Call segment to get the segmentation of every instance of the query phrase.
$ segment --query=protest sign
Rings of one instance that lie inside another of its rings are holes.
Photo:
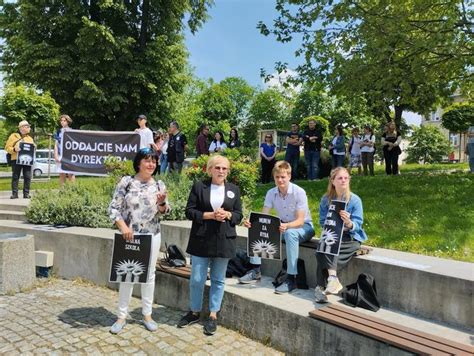
[[[260,257],[266,259],[272,259],[281,260],[281,249],[282,245],[281,240],[281,235],[279,228],[281,222],[279,218],[271,215],[252,212],[249,220],[251,224],[251,228],[249,228],[247,250],[248,256]]]
[[[340,246],[343,233],[344,224],[342,219],[339,214],[340,211],[346,209],[346,201],[332,200],[329,206],[328,212],[326,218],[321,235],[318,251],[319,252],[337,256],[339,255]]]
[[[18,165],[31,166],[34,164],[35,152],[35,147],[33,143],[20,142],[19,145],[19,149],[17,158],[16,163]]]
[[[66,130],[61,143],[61,170],[65,173],[69,173],[73,174],[80,173],[86,175],[107,175],[104,162],[106,157],[111,156],[116,157],[123,161],[133,159],[138,151],[140,146],[140,134],[133,132],[115,132],[95,131],[73,130]]]
[[[114,282],[145,283],[148,278],[150,258],[151,258],[151,246],[152,234],[134,234],[132,241],[126,241],[120,233],[116,233],[114,242],[109,281]]]

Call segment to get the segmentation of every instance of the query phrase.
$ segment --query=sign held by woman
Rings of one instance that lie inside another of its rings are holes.
[[[340,246],[344,227],[344,223],[339,213],[341,210],[345,210],[347,203],[344,201],[336,200],[332,200],[329,206],[328,212],[326,218],[321,235],[320,240],[318,251],[319,252],[337,256],[339,255]]]

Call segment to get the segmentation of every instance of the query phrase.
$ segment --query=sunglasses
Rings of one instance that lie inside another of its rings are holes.
[[[141,148],[139,151],[139,153],[147,155],[150,154],[154,154],[154,150],[153,149],[149,147],[144,147],[146,148]]]

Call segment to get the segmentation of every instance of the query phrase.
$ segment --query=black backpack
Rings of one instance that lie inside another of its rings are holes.
[[[309,289],[306,280],[306,272],[305,267],[304,260],[298,258],[297,265],[297,269],[296,284],[298,289]],[[287,261],[285,258],[282,263],[282,268],[277,275],[272,283],[274,286],[276,288],[285,282],[288,276],[287,271]]]
[[[380,304],[377,298],[377,294],[376,285],[375,281],[372,275],[363,273],[358,276],[358,280],[354,283],[346,286],[345,290],[341,293],[345,303],[354,307],[361,307],[375,312],[379,310]]]
[[[242,250],[238,250],[235,257],[229,260],[226,272],[226,277],[228,278],[235,277],[239,277],[239,278],[243,276],[252,269],[249,258],[247,255],[246,251]]]
[[[165,255],[165,259],[168,264],[173,267],[185,267],[186,265],[186,260],[185,255],[183,252],[177,245],[173,244],[172,244],[168,246],[165,242],[166,250]]]

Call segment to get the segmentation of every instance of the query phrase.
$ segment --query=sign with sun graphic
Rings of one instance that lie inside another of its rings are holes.
[[[132,241],[126,241],[120,233],[116,233],[114,243],[109,282],[146,283],[148,277],[151,249],[151,243],[152,235],[148,234],[134,234]]]
[[[251,212],[250,218],[251,228],[249,229],[247,250],[248,256],[260,257],[266,259],[281,260],[281,234],[279,230],[280,220],[278,217],[266,214]]]
[[[343,229],[344,225],[343,221],[339,214],[340,211],[346,209],[346,201],[332,200],[330,204],[321,235],[320,240],[318,251],[319,252],[337,256],[339,255],[341,241],[343,233]]]

